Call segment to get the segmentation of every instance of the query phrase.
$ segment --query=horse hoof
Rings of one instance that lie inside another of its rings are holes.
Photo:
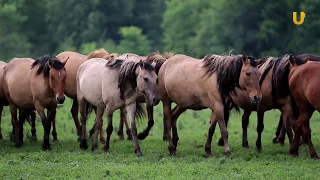
[[[136,157],[142,157],[144,155],[140,152],[135,154],[138,156]]]
[[[58,142],[58,140],[59,139],[55,138],[54,137],[53,142]]]
[[[103,145],[105,142],[105,138],[100,138],[100,141]]]
[[[247,141],[246,143],[244,143],[242,144],[243,148],[249,149],[249,146]]]
[[[278,144],[278,138],[277,137],[272,140],[273,144]]]
[[[3,138],[2,134],[0,134],[0,140],[4,139]]]
[[[97,150],[98,146],[99,145],[93,145],[91,149],[92,151],[93,152]]]
[[[52,150],[49,143],[47,146],[46,144],[42,144],[42,150],[45,151],[51,151]]]
[[[168,138],[165,136],[163,136],[163,141],[168,141]]]
[[[16,143],[15,146],[15,148],[21,148],[22,147],[22,143]]]
[[[86,140],[80,140],[80,149],[85,150],[87,150],[89,146],[88,145]]]
[[[108,153],[109,152],[109,148],[105,146],[103,148],[103,152]]]
[[[262,149],[257,149],[257,152],[260,153],[262,152]]]
[[[122,135],[123,136],[119,136],[119,140],[121,141],[125,140],[124,136]]]
[[[319,159],[318,155],[315,153],[310,155],[312,159],[317,160]]]
[[[218,142],[219,147],[220,146],[224,146],[224,142],[222,138],[220,138]]]
[[[172,157],[174,157],[176,154],[176,152],[171,152],[168,154]]]
[[[138,136],[139,141],[140,140],[143,140],[148,136],[142,133],[139,133]]]
[[[204,156],[204,158],[208,158],[213,157],[212,153],[210,151],[208,154],[207,152]]]
[[[37,141],[37,137],[36,136],[34,137],[35,136],[31,137],[32,142],[33,141]]]
[[[225,151],[225,156],[228,157],[232,156],[231,155],[231,151],[227,151],[226,153]]]

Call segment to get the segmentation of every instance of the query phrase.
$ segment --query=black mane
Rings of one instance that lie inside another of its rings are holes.
[[[53,66],[51,67],[57,70],[60,70],[64,68],[64,64],[55,56],[43,56],[41,57],[40,57],[33,62],[31,66],[31,69],[35,67],[37,65],[39,65],[39,67],[36,73],[36,75],[43,73],[44,77],[48,77],[49,76],[50,68],[50,64]]]
[[[307,53],[305,54],[297,55],[298,58],[304,59],[308,57],[309,55],[309,60],[311,61],[315,61],[320,62],[320,55],[308,54]]]
[[[260,63],[261,66],[260,67],[266,63],[267,63],[268,59],[269,60],[268,64],[264,65],[266,66],[261,74],[261,76],[259,80],[259,85],[261,86],[266,76],[270,70],[273,66],[275,62],[276,61],[280,58],[276,57],[268,57],[270,56],[263,58],[260,60],[259,59]]]
[[[139,65],[139,61],[134,61],[119,59],[116,58],[109,61],[108,62],[106,65],[106,67],[113,69],[117,69],[118,71],[118,86],[120,90],[120,97],[123,101],[125,99],[124,95],[124,91],[126,87],[127,83],[131,83],[130,84],[133,89],[137,87],[136,74],[136,70]],[[152,71],[154,71],[154,69],[152,65],[150,63],[142,61],[145,70]]]
[[[289,74],[290,61],[289,59],[290,55],[288,54],[287,54],[282,57],[277,59],[274,63],[272,75],[272,95],[274,99],[274,102],[276,102],[275,100],[277,99],[286,97],[290,95],[289,82],[288,78]],[[298,65],[300,65],[304,63],[302,59],[297,56],[292,55]]]

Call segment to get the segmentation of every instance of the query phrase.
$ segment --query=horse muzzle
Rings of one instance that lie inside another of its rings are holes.
[[[59,104],[63,104],[65,100],[65,97],[64,96],[60,97],[57,96],[56,98],[56,102]]]
[[[154,97],[151,101],[151,105],[154,106],[158,105],[160,101],[159,99],[155,98]]]
[[[250,96],[250,99],[253,104],[257,104],[261,101],[262,97],[262,94],[258,95],[256,95]]]

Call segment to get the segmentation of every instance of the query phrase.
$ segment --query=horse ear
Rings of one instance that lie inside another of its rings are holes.
[[[248,64],[249,63],[248,56],[244,53],[243,52],[242,59],[245,64]]]
[[[61,63],[64,65],[65,66],[69,58],[69,57]]]
[[[290,54],[289,59],[291,65],[296,66],[296,62],[293,56],[293,55]]]
[[[304,62],[304,64],[308,62],[310,59],[310,55],[309,55],[303,60]]]
[[[143,69],[144,69],[144,64],[142,60],[140,60],[139,63],[140,68]]]

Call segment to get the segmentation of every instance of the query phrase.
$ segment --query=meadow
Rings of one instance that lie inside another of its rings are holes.
[[[288,152],[289,148],[287,138],[284,146],[272,143],[280,114],[278,110],[271,110],[265,114],[265,126],[262,136],[262,152],[258,153],[255,148],[256,134],[256,113],[252,113],[248,131],[249,149],[243,149],[241,145],[242,132],[241,123],[241,114],[232,113],[229,124],[229,141],[232,153],[231,157],[225,158],[223,147],[216,145],[220,135],[218,125],[214,135],[212,147],[213,157],[207,159],[203,157],[210,116],[210,110],[196,111],[187,110],[178,120],[177,126],[180,139],[176,156],[172,157],[168,155],[167,142],[162,141],[163,126],[162,121],[162,105],[160,104],[154,109],[155,124],[148,137],[140,143],[143,156],[139,159],[134,153],[132,141],[120,141],[117,132],[119,121],[119,115],[118,110],[114,115],[114,130],[111,138],[110,153],[102,153],[103,144],[100,143],[97,152],[91,152],[91,140],[89,140],[90,148],[86,151],[80,150],[73,120],[70,113],[71,102],[68,98],[63,106],[58,109],[56,121],[59,142],[51,142],[52,152],[45,152],[40,149],[43,137],[43,128],[38,115],[36,120],[38,141],[34,142],[31,138],[30,125],[25,123],[24,146],[17,150],[10,138],[11,126],[9,109],[5,106],[2,118],[2,130],[4,137],[0,142],[0,179],[281,179],[314,179],[320,176],[318,161],[310,159],[307,146],[300,147],[300,156],[296,158],[291,157]],[[316,112],[311,119],[312,138],[316,149],[320,150],[320,120],[319,112]],[[139,132],[145,128],[148,120],[143,120],[138,125]],[[88,127],[92,128],[94,113],[92,113],[88,122]],[[104,130],[106,127],[106,119],[104,115]]]

